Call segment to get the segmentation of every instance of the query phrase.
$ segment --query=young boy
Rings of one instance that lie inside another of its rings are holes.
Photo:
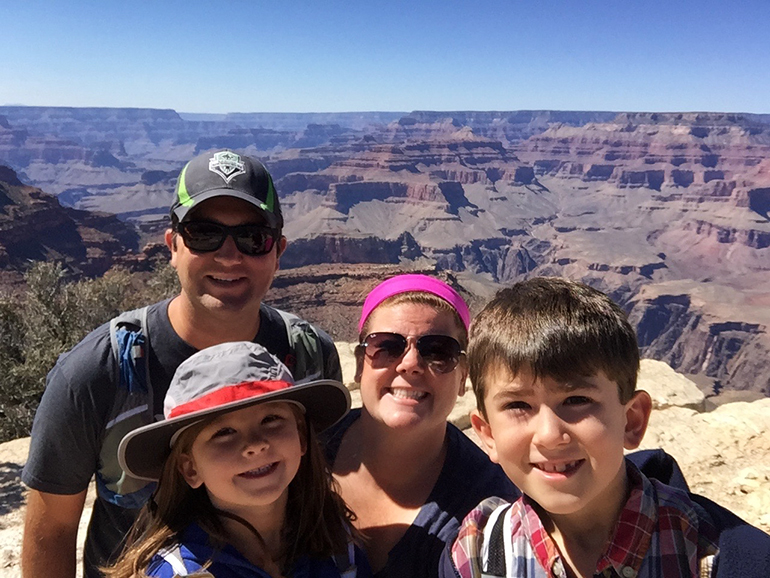
[[[670,578],[712,576],[770,576],[770,537],[708,500],[647,478],[624,457],[624,449],[636,449],[643,438],[652,408],[650,395],[635,388],[640,359],[635,334],[621,309],[604,294],[584,285],[557,278],[535,278],[499,292],[472,323],[469,348],[470,375],[478,404],[470,419],[489,455],[525,495],[512,505],[496,497],[484,501],[464,519],[458,538],[443,558],[440,575],[467,577],[491,576],[560,578],[575,577]]]

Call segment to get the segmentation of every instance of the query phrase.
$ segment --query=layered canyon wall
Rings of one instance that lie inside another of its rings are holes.
[[[143,231],[142,239],[158,236],[165,224],[176,175],[185,161],[201,150],[228,145],[262,158],[273,172],[286,218],[290,246],[280,262],[283,269],[311,279],[325,267],[344,285],[359,276],[374,284],[380,269],[446,271],[480,303],[501,286],[532,275],[562,275],[582,280],[612,295],[628,312],[639,332],[642,351],[690,374],[712,395],[729,392],[770,393],[770,339],[767,332],[770,297],[770,127],[768,115],[713,113],[630,113],[549,111],[368,113],[333,116],[272,115],[191,115],[135,109],[43,109],[0,106],[0,159],[15,170],[20,180],[57,195],[62,202],[78,209],[110,211]],[[315,313],[339,337],[349,339],[353,320]],[[298,292],[285,306],[303,311],[306,293]],[[330,310],[347,307],[336,302],[333,293],[325,301]],[[314,296],[329,281],[315,281]]]

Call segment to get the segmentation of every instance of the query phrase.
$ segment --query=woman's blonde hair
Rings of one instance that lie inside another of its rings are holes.
[[[204,486],[194,489],[187,484],[179,468],[179,461],[182,454],[189,452],[196,437],[208,422],[204,421],[182,432],[167,458],[153,498],[144,506],[127,537],[126,546],[115,565],[101,569],[106,578],[125,578],[144,577],[152,558],[162,549],[172,546],[187,526],[195,522],[209,534],[214,550],[222,549],[229,541],[218,510],[212,505]],[[300,435],[307,448],[294,479],[290,482],[287,508],[281,540],[281,552],[277,563],[284,573],[288,572],[299,557],[305,555],[321,559],[346,552],[348,541],[352,538],[358,539],[358,534],[352,526],[354,515],[342,499],[323,454],[313,427],[299,408],[291,404],[297,422]]]

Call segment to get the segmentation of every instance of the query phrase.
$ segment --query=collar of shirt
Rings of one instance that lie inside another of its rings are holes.
[[[685,492],[647,479],[631,462],[626,461],[629,497],[621,512],[610,540],[604,553],[599,559],[595,573],[607,575],[606,571],[611,568],[610,574],[626,578],[636,578],[648,553],[660,558],[655,565],[665,567],[682,562],[682,557],[690,560],[686,564],[696,570],[698,560],[704,555],[717,553],[716,534],[711,524],[701,518]],[[540,565],[554,576],[564,575],[564,566],[557,546],[545,529],[532,501],[524,495],[512,508],[509,515],[518,516],[521,522],[515,533],[526,535],[531,543],[534,555]],[[650,545],[656,532],[659,546],[651,550]]]

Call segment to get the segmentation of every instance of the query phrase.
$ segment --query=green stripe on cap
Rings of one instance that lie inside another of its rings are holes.
[[[189,195],[186,188],[185,179],[186,170],[190,163],[187,163],[180,174],[178,181],[177,187],[177,191],[178,201],[180,205],[185,206],[190,206],[193,204],[193,200]]]
[[[274,213],[275,202],[276,194],[271,176],[270,176],[268,172],[268,182],[269,184],[267,198],[267,204],[263,204],[262,208],[272,213]]]

